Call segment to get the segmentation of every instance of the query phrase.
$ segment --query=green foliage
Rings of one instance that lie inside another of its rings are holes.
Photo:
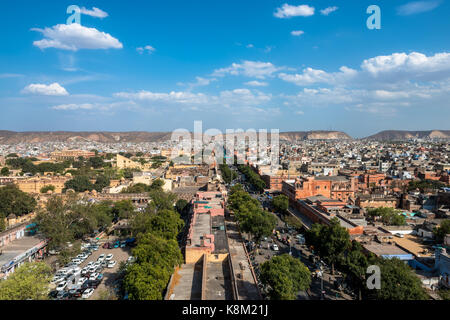
[[[44,162],[37,165],[34,165],[31,158],[10,158],[5,161],[7,165],[14,169],[21,169],[22,172],[35,174],[40,173],[42,174],[46,172],[63,173],[65,169],[71,165],[67,162],[59,163]]]
[[[102,158],[97,156],[95,157],[90,157],[88,161],[89,165],[95,169],[102,168],[104,163]]]
[[[221,164],[220,167],[220,172],[221,170],[223,180],[227,183],[231,183],[233,180],[237,178],[237,173],[233,170],[230,169],[228,165],[224,164]]]
[[[7,155],[6,158],[18,158],[19,157],[17,153],[11,153]]]
[[[315,252],[319,253],[320,256],[332,264],[332,272],[334,272],[334,264],[338,261],[351,245],[349,233],[346,228],[340,226],[338,218],[332,218],[329,226],[324,225],[314,224],[306,234],[305,239],[307,244],[313,246]]]
[[[104,188],[109,186],[110,184],[110,179],[104,175],[98,175],[96,181],[94,185],[94,188],[97,192],[101,192],[103,189]]]
[[[0,217],[6,217],[11,214],[18,216],[21,216],[33,212],[36,207],[37,203],[35,199],[31,196],[26,193],[21,191],[14,185],[7,185],[7,186],[0,188]]]
[[[422,286],[420,279],[416,276],[411,268],[404,262],[396,258],[388,259],[380,258],[382,259],[378,259],[377,264],[380,268],[381,276],[381,290],[371,290],[371,298],[378,300],[429,300],[428,296]]]
[[[238,169],[241,173],[245,175],[245,176],[248,180],[258,191],[263,192],[266,187],[266,186],[265,182],[261,179],[259,175],[250,168],[250,166],[246,165],[238,165]]]
[[[303,291],[310,287],[311,281],[311,277],[309,269],[297,259],[287,254],[284,254],[279,256],[274,256],[271,260],[264,262],[261,266],[261,280],[264,285],[268,286],[270,298],[274,300],[295,300],[299,291]]]
[[[183,199],[178,199],[175,205],[177,211],[180,215],[184,215],[183,214],[188,206],[189,202]]]
[[[138,238],[138,245],[133,251],[133,255],[137,261],[127,268],[126,274],[124,278],[124,289],[128,292],[130,300],[163,300],[162,294],[165,289],[176,266],[182,264],[183,258],[177,242],[173,239],[168,240],[160,238],[150,233],[146,233]]]
[[[90,181],[89,177],[80,175],[81,176],[76,176],[72,179],[68,181],[66,181],[65,185],[65,189],[72,189],[76,192],[92,191],[94,189],[94,185]]]
[[[135,208],[131,200],[122,200],[114,203],[112,208],[112,212],[114,216],[114,217],[118,217],[120,219],[127,219],[131,218],[134,214],[135,212]]]
[[[272,203],[276,211],[280,213],[285,214],[287,211],[289,207],[289,200],[287,196],[283,195],[279,195],[279,196],[274,197]]]
[[[248,193],[243,190],[241,185],[237,185],[230,189],[230,195],[228,201],[229,207],[234,213],[239,223],[241,230],[252,235],[258,243],[262,237],[271,235],[272,232],[276,225],[276,217],[262,209],[258,201],[250,196]]]
[[[372,219],[376,217],[381,217],[381,220],[384,224],[389,225],[394,225],[398,226],[405,225],[406,223],[406,218],[401,213],[401,211],[393,209],[394,208],[384,207],[379,207],[381,208],[370,209],[368,210],[368,214]]]
[[[431,180],[425,179],[427,180],[423,180],[417,181],[419,180],[414,180],[409,182],[407,190],[409,191],[413,191],[417,189],[419,189],[419,191],[423,193],[428,191],[432,191],[446,186],[444,183],[439,181]]]
[[[0,172],[0,175],[3,176],[9,176],[10,172],[9,168],[7,167],[3,167]]]
[[[443,221],[442,221],[439,227],[435,228],[434,227],[433,233],[438,243],[443,243],[446,235],[450,234],[450,220],[448,219]]]
[[[48,299],[48,288],[52,275],[51,268],[43,262],[37,262],[33,263],[26,263],[15,270],[15,272],[9,276],[6,280],[0,281],[0,300],[44,300]]]
[[[47,191],[51,191],[54,192],[55,190],[55,186],[51,185],[47,185],[45,186],[40,189],[40,193],[44,193],[42,194],[49,192]]]
[[[126,168],[122,170],[122,174],[124,178],[128,179],[132,179],[133,177],[133,172],[141,172],[141,170],[137,168]]]
[[[80,239],[84,236],[92,233],[100,228],[105,228],[110,225],[114,215],[112,205],[107,202],[103,202],[96,204],[80,202],[76,195],[70,195],[66,201],[63,201],[62,197],[56,196],[50,198],[46,205],[45,209],[39,211],[35,221],[38,225],[39,231],[43,233],[49,240],[49,248],[61,250],[66,247],[66,243]]]

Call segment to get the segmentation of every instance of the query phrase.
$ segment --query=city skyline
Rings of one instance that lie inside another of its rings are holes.
[[[0,55],[0,100],[4,115],[0,121],[1,130],[24,131],[171,131],[178,128],[192,129],[195,120],[202,120],[205,128],[278,129],[282,132],[324,130],[342,131],[357,139],[385,130],[448,130],[450,81],[450,55],[445,32],[450,26],[446,13],[450,5],[442,1],[377,1],[381,11],[381,30],[369,30],[366,25],[368,1],[329,1],[244,2],[213,3],[205,1],[193,3],[174,1],[162,3],[138,3],[130,7],[116,2],[92,1],[43,3],[38,7],[19,1],[5,4],[0,25],[9,32],[3,34]],[[67,24],[67,7],[74,4],[81,8],[81,24]]]

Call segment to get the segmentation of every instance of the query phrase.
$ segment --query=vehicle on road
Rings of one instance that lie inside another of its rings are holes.
[[[273,244],[272,247],[273,250],[275,251],[279,251],[279,248],[277,244]]]

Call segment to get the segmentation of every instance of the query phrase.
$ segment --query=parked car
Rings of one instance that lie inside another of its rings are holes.
[[[98,258],[97,261],[99,262],[103,262],[105,259],[105,254],[101,254]]]
[[[99,274],[100,273],[94,273],[90,275],[89,280],[90,281],[95,281],[97,278]]]
[[[105,259],[106,261],[110,261],[113,257],[113,254],[108,254]]]
[[[56,299],[61,300],[68,300],[69,296],[69,293],[65,291],[59,291],[56,297]]]
[[[93,288],[90,288],[86,289],[83,293],[81,297],[83,299],[87,299],[91,297],[94,292],[94,289]]]
[[[116,261],[112,260],[110,261],[109,262],[107,266],[109,268],[114,268],[116,264]]]
[[[62,291],[66,288],[67,284],[67,281],[64,281],[60,282],[56,288],[56,291]]]
[[[76,298],[81,297],[82,292],[81,291],[80,289],[74,289],[76,288],[69,290],[68,293],[70,296]]]
[[[275,251],[279,251],[279,248],[277,244],[273,244],[272,247],[273,250]]]
[[[82,286],[87,280],[88,282],[88,278],[84,277],[83,277],[79,279],[77,283],[78,286]]]

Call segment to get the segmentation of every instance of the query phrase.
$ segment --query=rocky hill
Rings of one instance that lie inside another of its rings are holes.
[[[376,134],[370,136],[364,139],[373,140],[397,140],[420,139],[431,139],[435,138],[446,139],[450,139],[450,130],[440,130],[418,131],[410,131],[390,130],[382,131]]]
[[[280,140],[286,140],[291,142],[301,140],[348,140],[353,139],[349,135],[343,132],[337,131],[314,131],[304,132],[298,131],[300,132],[284,132],[280,133]]]

